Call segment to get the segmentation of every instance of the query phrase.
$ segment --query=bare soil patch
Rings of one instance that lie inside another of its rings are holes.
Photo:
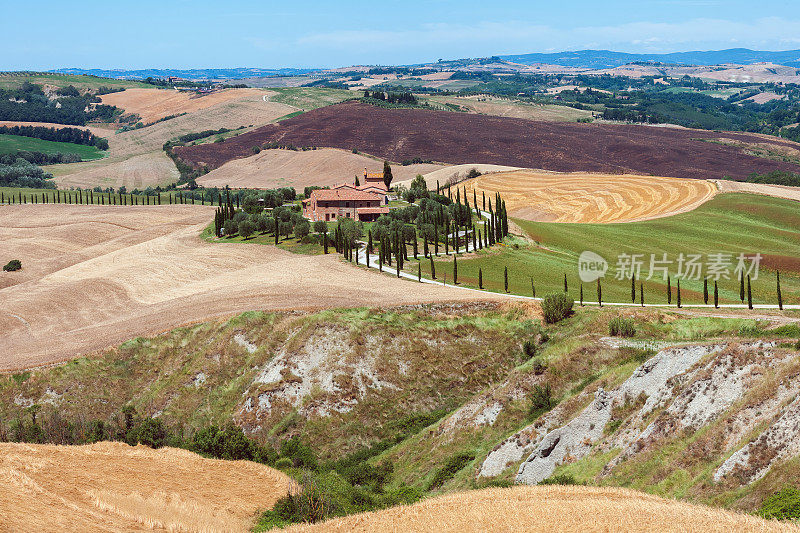
[[[435,530],[443,532],[526,531],[596,532],[619,531],[649,532],[656,531],[676,532],[695,531],[799,531],[797,526],[688,503],[670,500],[628,489],[569,486],[495,488],[446,495],[420,502],[410,506],[403,506],[331,520],[315,525],[295,525],[287,531],[324,531],[328,532],[349,531],[403,531],[418,532]]]
[[[472,199],[472,190],[476,191],[478,198],[484,193],[491,197],[497,192],[501,193],[511,216],[535,221],[585,223],[631,222],[673,215],[694,209],[712,198],[717,192],[715,185],[710,181],[646,176],[573,173],[564,174],[527,170],[489,174],[464,182],[468,197]]]
[[[137,206],[16,205],[0,207],[0,238],[9,252],[17,255],[24,265],[21,272],[0,274],[0,300],[4,301],[0,317],[0,370],[11,370],[59,362],[120,343],[137,336],[156,333],[191,323],[251,310],[311,309],[450,301],[477,301],[503,297],[404,280],[350,266],[334,255],[309,256],[293,254],[274,247],[255,244],[220,244],[203,242],[198,235],[213,218],[213,206]]]
[[[256,188],[293,187],[300,188],[311,185],[328,186],[345,182],[352,183],[357,175],[363,182],[363,173],[365,168],[370,172],[381,172],[383,164],[381,160],[339,149],[326,148],[317,150],[299,151],[270,149],[246,158],[233,160],[196,180],[199,185],[209,187]],[[395,182],[413,179],[418,174],[424,174],[440,169],[442,165],[430,164],[415,164],[406,166],[394,165],[392,169]]]
[[[743,179],[752,172],[764,173],[773,170],[800,171],[800,165],[752,156],[737,147],[701,141],[718,138],[719,133],[694,130],[627,125],[538,122],[522,119],[440,111],[381,108],[357,102],[345,102],[311,111],[275,125],[269,125],[221,143],[177,148],[176,152],[189,163],[217,168],[229,160],[251,156],[253,146],[273,142],[303,146],[352,148],[393,161],[419,158],[455,164],[483,163],[566,172],[624,173],[709,179]],[[763,137],[742,133],[728,133],[726,137],[745,142],[761,141]],[[797,143],[775,138],[771,145],[797,148]]]
[[[287,492],[291,479],[282,472],[253,462],[207,459],[188,451],[170,448],[154,450],[144,446],[131,447],[123,443],[102,442],[84,446],[63,446],[1,443],[0,451],[0,514],[3,518],[3,527],[15,531],[138,531],[142,530],[202,532],[213,531],[246,531],[251,528],[257,511],[271,506]]]

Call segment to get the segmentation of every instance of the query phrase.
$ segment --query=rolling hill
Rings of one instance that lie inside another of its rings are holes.
[[[704,131],[674,128],[626,125],[558,123],[440,111],[383,108],[357,102],[345,102],[311,111],[276,124],[263,127],[220,143],[175,148],[175,152],[184,160],[196,166],[219,167],[228,161],[253,155],[253,148],[271,143],[292,144],[298,147],[330,147],[348,150],[353,149],[392,161],[401,161],[416,158],[454,164],[484,163],[565,172],[586,171],[590,172],[648,174],[671,177],[744,179],[749,173],[775,170],[800,171],[800,165],[751,155],[745,149],[729,145],[733,143],[766,144],[776,150],[798,147],[796,143],[754,134]]]

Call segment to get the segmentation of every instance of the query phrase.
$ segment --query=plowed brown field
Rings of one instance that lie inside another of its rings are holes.
[[[344,182],[352,183],[355,176],[362,176],[365,168],[370,172],[382,172],[382,161],[348,151],[328,148],[308,151],[276,150],[265,150],[256,155],[231,161],[203,176],[197,179],[198,185],[207,187],[258,188],[293,187],[301,189],[309,185],[329,186]],[[442,168],[439,164],[415,164],[406,166],[396,165],[392,168],[395,181],[412,180],[417,174],[424,174]]]
[[[253,462],[206,459],[185,450],[166,448],[155,450],[142,446],[132,447],[122,443],[103,442],[84,446],[62,446],[1,443],[0,451],[0,529],[7,531],[176,531],[199,532],[247,531],[253,526],[257,511],[269,508],[288,491],[291,479],[280,471]]]
[[[691,210],[711,199],[717,192],[716,186],[710,181],[644,176],[573,173],[564,174],[525,170],[487,174],[465,182],[459,188],[466,187],[468,198],[472,199],[474,189],[480,202],[483,193],[492,198],[498,191],[506,202],[510,216],[534,221],[588,223],[628,222],[663,217]]]
[[[387,109],[356,102],[345,102],[311,111],[276,124],[269,125],[221,143],[182,147],[175,150],[184,160],[197,165],[205,164],[215,169],[228,161],[252,155],[252,146],[272,142],[308,146],[353,149],[392,161],[419,158],[453,164],[484,163],[562,172],[622,173],[708,179],[743,179],[752,172],[764,173],[773,170],[800,171],[800,165],[751,155],[743,148],[702,140],[717,140],[719,133],[686,129],[629,125],[559,123],[453,112],[405,109]],[[743,133],[726,133],[724,138],[745,143],[764,142],[764,137]],[[798,144],[774,137],[768,143],[776,147],[797,148]]]
[[[521,487],[496,488],[445,495],[408,506],[402,506],[330,520],[314,525],[297,525],[287,529],[292,532],[360,532],[385,531],[458,533],[543,531],[574,532],[747,532],[799,532],[798,525],[765,520],[752,516],[667,499],[628,489],[573,486]]]
[[[342,262],[336,254],[317,256],[298,255],[270,246],[251,244],[218,244],[203,242],[197,235],[213,219],[213,206],[141,206],[137,207],[54,205],[0,206],[0,239],[3,256],[22,260],[23,271],[0,273],[0,370],[18,369],[62,361],[145,334],[153,334],[189,323],[250,310],[311,309],[334,307],[374,306],[443,301],[470,301],[502,297],[409,281],[355,268]]]

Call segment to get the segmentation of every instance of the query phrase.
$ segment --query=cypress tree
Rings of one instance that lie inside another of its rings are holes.
[[[474,223],[472,225],[472,235],[473,247],[473,251],[477,251],[478,249],[477,244],[476,227]]]
[[[486,202],[485,191],[482,191],[482,205],[483,209],[482,209],[485,213],[486,209]]]
[[[779,271],[776,272],[777,288],[777,298],[779,310],[783,310],[783,303],[781,290],[780,283],[780,275]]]
[[[444,229],[445,235],[444,233],[445,254],[449,256],[449,240],[450,242],[449,233],[449,223],[445,225],[443,229]]]
[[[745,295],[744,275],[744,271],[743,269],[740,273],[740,299],[742,303],[744,303]]]
[[[718,289],[717,285],[717,281],[715,279],[714,284],[714,307],[717,308],[719,307]]]
[[[423,254],[424,258],[429,256],[429,251],[427,235],[423,236]]]
[[[508,284],[508,268],[506,267],[504,267],[504,288],[506,293],[510,292],[509,291]]]
[[[413,255],[415,260],[418,259],[418,245],[417,232],[415,227],[413,230]]]
[[[479,284],[479,289],[483,289],[482,270],[483,269],[479,268],[479,276],[478,280]]]
[[[430,257],[431,267],[431,273],[432,279],[436,280],[436,275],[434,257],[432,256]]]
[[[438,234],[439,236],[438,229],[438,224],[436,218],[434,218],[434,255],[438,255],[438,247],[439,241]]]
[[[328,248],[328,237],[327,224],[325,228],[323,231],[323,242],[324,254],[328,254],[329,253]],[[369,266],[369,256],[367,256],[367,266]]]
[[[477,202],[476,189],[473,188],[473,204],[476,210],[476,216],[479,216],[478,210],[477,206],[478,206]]]
[[[274,244],[277,245],[279,244],[279,236],[280,232],[279,227],[280,222],[277,216],[274,216]],[[339,250],[337,245],[337,247],[337,253]]]
[[[563,282],[564,288],[564,292],[567,293],[568,291],[568,287],[567,276],[565,272],[564,274],[564,284]]]
[[[631,278],[631,299],[632,303],[635,303],[636,299],[635,275],[635,274],[632,273]]]
[[[680,308],[681,308],[681,297],[680,284],[680,280],[678,277],[677,282],[677,307]]]
[[[640,303],[643,308],[645,304],[644,299],[644,297],[643,284],[644,283],[640,282]]]
[[[583,287],[581,282],[580,287],[580,306],[582,307],[584,306],[583,299],[584,301],[583,291]]]
[[[458,256],[454,255],[453,260],[453,282],[454,284],[458,284],[457,278],[458,276],[457,261],[457,257]]]
[[[536,296],[536,292],[533,278],[531,275],[530,279],[531,285],[532,297],[535,298]]]
[[[418,262],[418,281],[421,282],[421,263]]]
[[[748,309],[752,310],[753,309],[753,305],[751,289],[751,279],[749,274],[748,273],[747,280],[747,293]]]
[[[602,307],[602,291],[600,279],[599,277],[597,280],[597,298],[599,306]]]
[[[708,279],[704,278],[703,292],[704,304],[708,304],[709,297],[708,286]]]
[[[668,305],[671,305],[672,298],[671,291],[671,280],[669,275],[668,274],[667,287],[667,295]]]

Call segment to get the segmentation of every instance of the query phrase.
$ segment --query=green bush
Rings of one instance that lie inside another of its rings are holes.
[[[800,490],[794,487],[786,487],[778,492],[767,498],[763,501],[759,510],[759,515],[767,519],[790,520],[795,520],[800,519]]]
[[[223,226],[224,236],[230,236],[237,233],[238,227],[238,222],[234,219],[229,219],[225,221]]]
[[[314,470],[317,468],[318,464],[312,449],[307,445],[302,442],[298,436],[294,436],[281,443],[280,452],[280,456],[290,458],[294,466],[300,468],[306,468]]]
[[[475,455],[468,453],[459,453],[449,458],[439,470],[438,469],[428,486],[428,490],[432,490],[442,485],[453,478],[457,473],[475,459]]]
[[[541,304],[544,320],[548,324],[556,323],[571,315],[574,303],[565,293],[557,293],[545,296]]]
[[[302,239],[308,236],[310,231],[310,225],[309,221],[303,218],[297,221],[294,226],[294,234],[298,239]]]
[[[275,464],[276,469],[285,470],[293,467],[293,462],[290,458],[286,457],[280,457]]]
[[[609,335],[623,337],[633,337],[636,332],[634,321],[631,319],[620,317],[614,317],[609,323]]]
[[[584,485],[585,483],[577,482],[573,475],[569,474],[556,474],[558,475],[553,475],[543,480],[538,483],[540,485]]]
[[[523,342],[522,348],[525,360],[528,360],[535,356],[537,351],[537,346],[535,340],[530,339]]]
[[[5,271],[11,272],[13,271],[17,271],[21,269],[22,268],[21,261],[17,259],[15,259],[10,261],[3,267],[4,272]]]
[[[552,390],[549,383],[545,383],[545,386],[534,385],[529,412],[529,419],[534,420],[543,414],[551,410],[556,404],[552,397]]]

